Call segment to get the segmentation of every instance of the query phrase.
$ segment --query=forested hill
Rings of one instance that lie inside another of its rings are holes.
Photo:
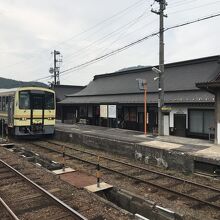
[[[13,88],[25,86],[36,86],[47,87],[47,85],[43,83],[37,82],[27,82],[14,80],[0,77],[0,89],[7,88]]]

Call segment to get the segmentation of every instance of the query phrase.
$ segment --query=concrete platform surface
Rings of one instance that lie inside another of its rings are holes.
[[[195,168],[195,163],[199,162],[211,164],[217,166],[220,166],[220,145],[215,145],[212,141],[197,139],[172,136],[153,136],[150,134],[145,136],[142,132],[128,130],[115,128],[110,128],[95,126],[72,124],[74,125],[57,123],[55,127],[56,128],[55,139],[62,141],[66,141],[101,149],[110,152],[126,156],[142,161],[147,164],[153,164],[167,168],[172,168],[184,171],[194,172]],[[216,167],[212,172],[220,168]]]
[[[87,134],[112,139],[134,143],[143,145],[144,146],[149,146],[153,148],[158,148],[170,150],[170,149],[174,149],[181,152],[186,153],[186,152],[196,156],[201,156],[215,158],[220,160],[220,145],[217,145],[210,141],[206,140],[190,138],[179,137],[175,136],[156,136],[154,137],[150,134],[146,136],[141,132],[122,129],[112,128],[107,128],[105,127],[76,124],[72,125],[68,124],[56,123],[56,129],[69,132]]]

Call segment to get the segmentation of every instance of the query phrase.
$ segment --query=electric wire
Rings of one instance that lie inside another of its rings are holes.
[[[133,46],[141,43],[146,40],[159,34],[159,32],[155,32],[153,33],[148,35],[142,38],[128,44],[122,47],[105,54],[99,57],[97,57],[93,59],[83,63],[67,69],[60,72],[60,75],[65,75],[75,70],[78,70],[79,68],[83,68],[87,66],[114,55],[123,51]],[[179,24],[169,27],[165,28],[164,31],[164,32],[177,28],[189,25],[195,23],[199,22],[220,16],[220,13],[216,13],[209,16],[204,17],[194,20]],[[51,76],[46,76],[48,77],[43,77],[36,80],[34,81],[38,81],[49,78]]]
[[[93,63],[95,61],[101,60],[108,57],[127,49],[131,47],[144,41],[149,38],[159,34],[159,32],[155,32],[140,39],[122,47],[112,51],[106,54],[91,60],[86,62],[82,64],[80,64],[74,67],[61,71],[61,72],[59,73],[63,75],[64,73],[74,69],[76,69],[82,66],[89,64],[90,62]],[[191,21],[184,23],[172,26],[172,27],[165,28],[164,31],[165,32],[172,29],[185,26],[191,24],[202,21],[213,18],[219,16],[220,16],[220,13],[213,15],[206,17],[205,17]]]
[[[144,1],[146,0],[140,0],[138,1],[126,8],[114,14],[106,19],[105,19],[102,21],[101,21],[87,29],[73,36],[68,39],[65,39],[67,40],[61,42],[54,46],[57,46],[61,44],[66,43],[68,41],[75,39],[77,37],[81,36],[81,35],[86,33],[94,29],[99,26],[104,24],[113,18],[117,17],[123,14],[129,10],[132,9],[137,6]]]
[[[125,34],[127,33],[127,30],[117,37],[117,39],[116,39],[107,47],[99,48],[102,50],[99,54],[98,56],[100,56],[104,53],[108,51],[113,44],[123,39],[123,40],[129,37],[134,33],[135,33],[140,30],[144,30],[142,29],[156,22],[158,20],[156,19],[155,19],[153,20],[152,21],[147,23],[147,24],[142,25],[142,26],[137,28],[133,30],[129,34]],[[87,58],[89,54],[87,54],[86,58]],[[78,58],[80,57],[76,57],[75,60]],[[71,62],[69,63],[67,64],[69,64],[73,63]],[[128,29],[129,31],[129,28]]]
[[[196,7],[192,7],[180,10],[176,11],[171,12],[173,11],[170,11],[169,14],[174,14],[183,12],[188,11],[194,10],[200,8],[212,5],[218,3],[216,4],[220,3],[220,0],[214,2],[210,2],[206,4],[200,5]]]
[[[144,16],[146,12],[146,10],[144,10],[144,12],[140,15],[134,19],[130,21],[124,25],[123,25],[119,27],[113,31],[107,34],[91,43],[84,47],[65,57],[65,59],[67,59],[74,56],[79,54],[83,51],[97,44],[98,42],[99,44],[98,43],[99,46],[102,41],[103,43],[103,40],[109,39],[110,37],[116,33],[120,32],[126,28],[127,28],[131,25],[133,25],[137,23]]]
[[[186,0],[184,1],[182,0],[180,1],[168,3],[168,7],[170,8],[177,7],[191,3],[198,1],[199,0]]]
[[[37,58],[46,51],[51,50],[51,49],[56,47],[67,42],[76,38],[86,33],[88,33],[94,29],[106,23],[114,18],[121,16],[127,13],[128,13],[129,10],[133,10],[134,9],[145,1],[146,0],[138,0],[138,1],[132,4],[124,9],[119,11],[107,18],[99,22],[94,25],[93,25],[87,29],[84,30],[77,34],[76,34],[69,38],[54,45],[50,48],[40,50],[36,55],[30,56],[26,59],[22,61],[16,62],[12,64],[5,66],[4,66],[1,68],[2,70],[5,69],[25,63],[29,62],[30,59],[35,59]]]

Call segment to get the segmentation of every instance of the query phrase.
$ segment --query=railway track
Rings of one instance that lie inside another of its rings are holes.
[[[175,200],[175,196],[184,197],[193,201],[197,204],[191,207],[193,208],[197,208],[204,205],[207,205],[220,211],[220,189],[204,185],[194,182],[162,173],[148,169],[144,167],[139,166],[126,162],[117,160],[109,157],[103,156],[99,156],[100,160],[100,167],[109,171],[116,173],[134,180],[138,183],[146,184],[151,186],[168,192],[173,194]],[[60,154],[63,154],[62,149],[65,145],[65,155],[70,158],[73,159],[96,166],[97,162],[97,154],[88,151],[75,148],[68,146],[67,144],[61,145],[55,142],[47,141],[40,142],[31,143],[36,147]]]
[[[11,166],[4,161],[0,159],[0,204],[4,209],[10,217],[12,219],[41,219],[56,220],[60,219],[71,220],[87,220],[86,218],[53,195],[38,185]],[[5,212],[0,212],[0,219],[5,219]]]
[[[1,206],[4,210],[1,211],[1,219],[6,219],[19,220],[19,219],[10,208],[2,198],[0,198],[0,204]]]

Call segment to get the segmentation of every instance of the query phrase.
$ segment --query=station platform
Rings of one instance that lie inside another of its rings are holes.
[[[219,169],[220,163],[220,145],[216,145],[212,142],[205,140],[171,136],[153,136],[150,134],[145,136],[142,132],[128,130],[115,128],[111,128],[78,124],[65,124],[57,122],[56,127],[56,131],[55,138],[58,140],[63,140],[92,147],[104,149],[109,152],[116,153],[133,158],[137,160],[141,160],[146,163],[153,164],[167,168],[172,168],[188,172],[192,172],[199,167],[206,167],[208,171],[214,173],[216,169]]]

